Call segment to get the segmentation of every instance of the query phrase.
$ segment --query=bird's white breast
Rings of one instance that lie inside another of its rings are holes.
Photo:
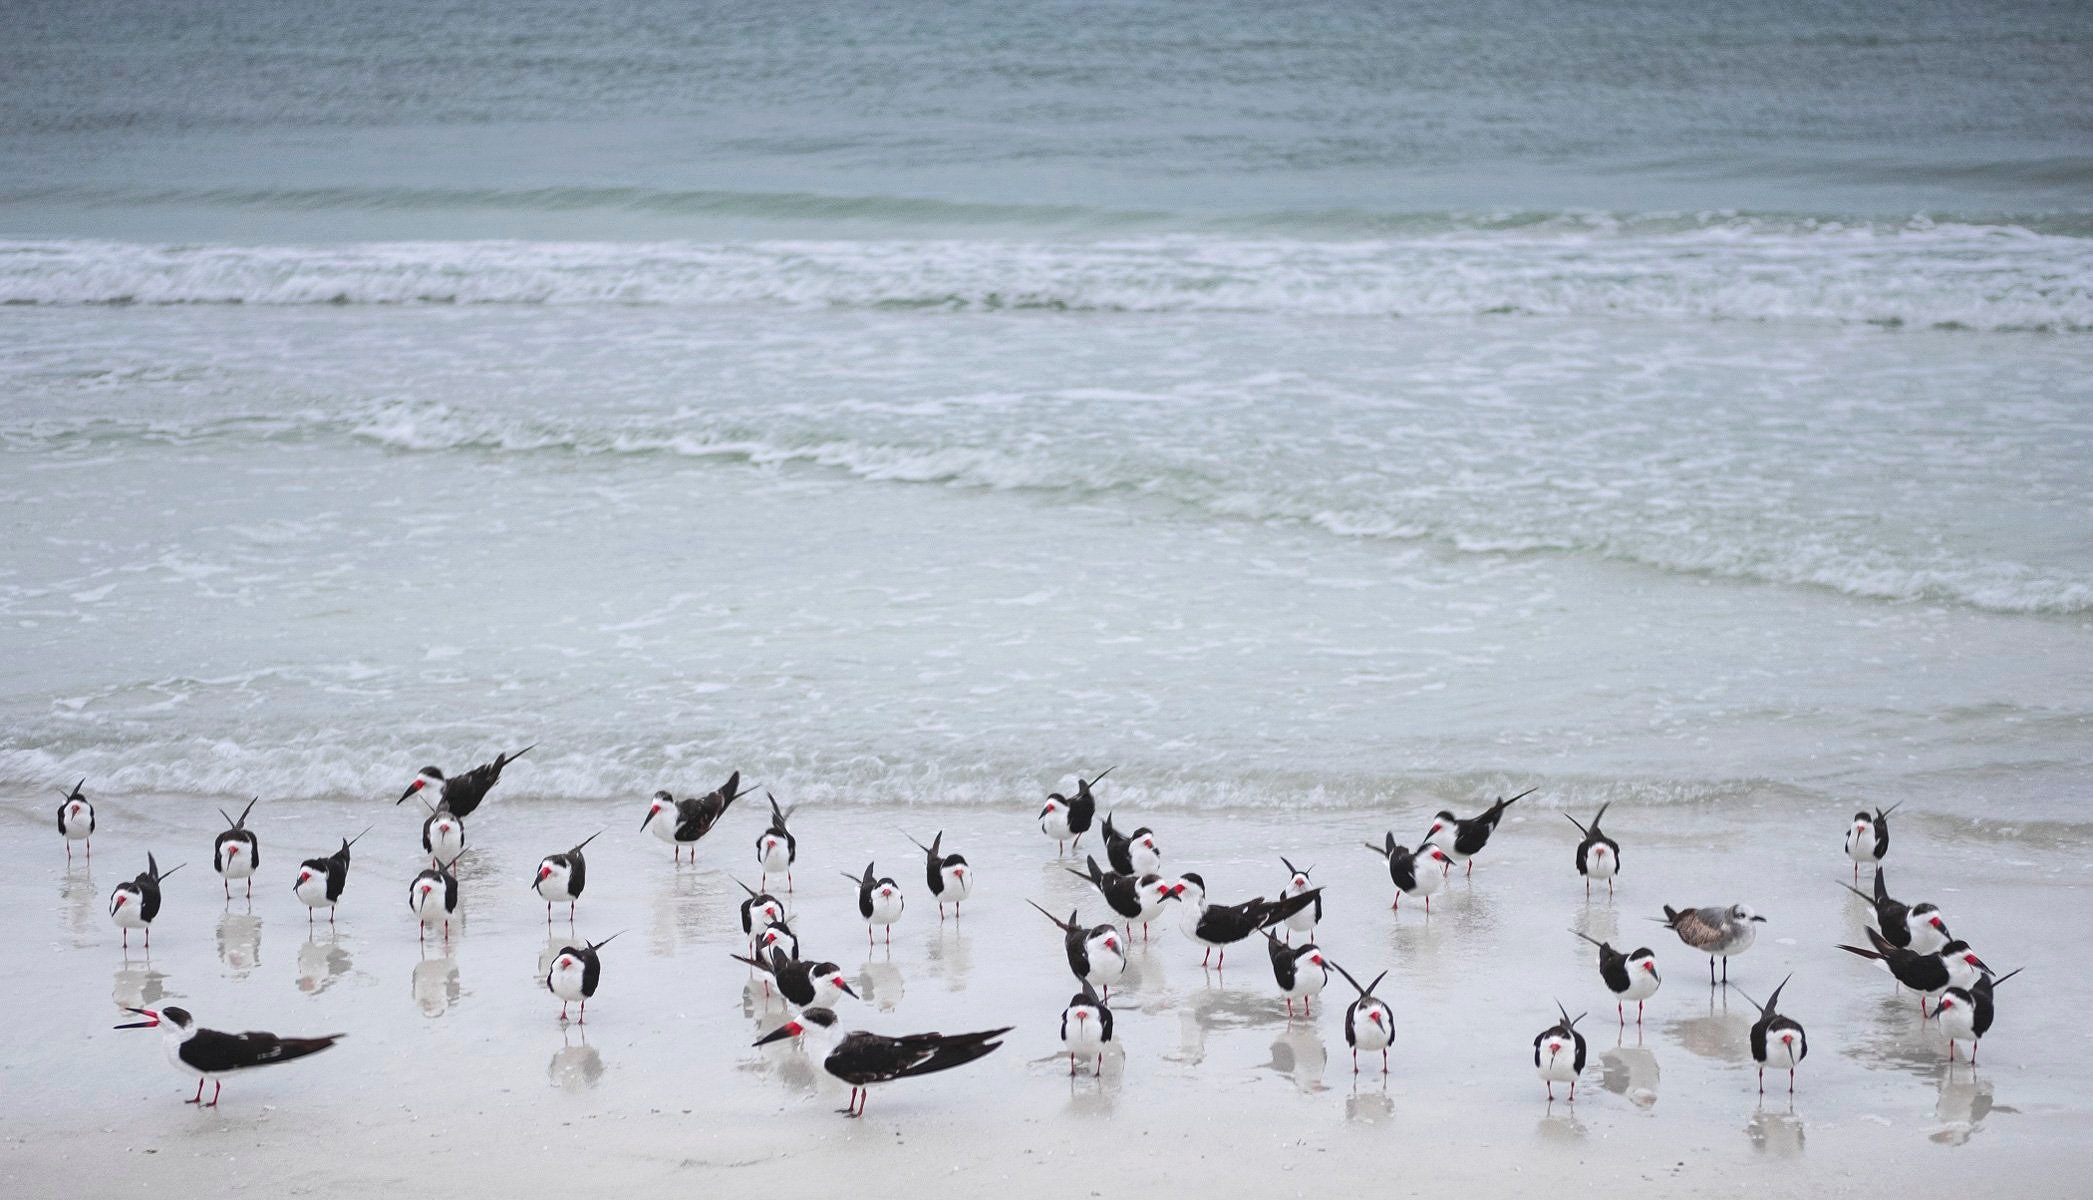
[[[1393,1041],[1392,1012],[1379,1002],[1369,1005],[1363,1005],[1356,1011],[1353,1023],[1354,1042],[1357,1049],[1371,1051],[1383,1049],[1389,1046]],[[1373,1021],[1368,1014],[1377,1010],[1381,1016],[1380,1022]]]
[[[310,907],[316,908],[330,903],[326,895],[327,876],[323,873],[313,873],[296,884],[294,890],[299,899]]]
[[[1065,1014],[1065,1024],[1064,1045],[1074,1052],[1095,1053],[1103,1046],[1102,1025],[1096,1010],[1086,1005],[1070,1007]]]
[[[551,902],[571,902],[575,897],[568,891],[572,870],[548,862],[540,865],[541,876],[535,884],[536,889],[541,898]],[[551,874],[542,874],[549,866]]]
[[[1586,861],[1588,876],[1599,879],[1611,879],[1615,874],[1619,863],[1608,846],[1596,844],[1587,852]]]
[[[900,919],[904,906],[904,899],[899,890],[876,889],[871,896],[872,913],[869,919],[873,925],[891,925]]]
[[[563,955],[554,964],[548,976],[550,990],[560,999],[571,1002],[582,1000],[584,969],[579,960],[570,955]]]
[[[1544,1041],[1541,1048],[1541,1059],[1538,1071],[1543,1079],[1556,1082],[1568,1082],[1576,1079],[1575,1046],[1568,1038],[1552,1037]]]

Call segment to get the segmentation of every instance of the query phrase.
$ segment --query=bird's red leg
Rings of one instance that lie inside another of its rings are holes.
[[[193,1099],[184,1103],[201,1105],[201,1093],[205,1082],[203,1078],[199,1077],[196,1093]]]
[[[213,1081],[213,1099],[206,1107],[217,1108],[222,1089],[222,1082]]]

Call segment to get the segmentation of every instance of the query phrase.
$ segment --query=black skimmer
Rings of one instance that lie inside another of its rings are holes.
[[[454,873],[456,858],[449,862],[430,866],[419,872],[410,885],[409,906],[417,917],[421,928],[421,940],[425,943],[427,930],[440,924],[444,941],[448,943],[450,919],[458,907],[459,883]]]
[[[181,868],[182,864],[165,872],[159,870],[153,855],[148,853],[148,869],[128,882],[119,884],[112,892],[109,911],[113,922],[124,931],[124,948],[128,950],[128,932],[132,929],[143,929],[145,947],[150,950],[150,927],[160,911],[162,899],[161,882]]]
[[[1554,1082],[1569,1083],[1569,1100],[1574,1103],[1577,1080],[1585,1067],[1587,1056],[1586,1040],[1574,1027],[1586,1014],[1571,1018],[1558,1000],[1558,1010],[1562,1018],[1534,1038],[1534,1060],[1537,1073],[1547,1086],[1548,1099],[1552,1102]]]
[[[691,861],[695,863],[696,843],[710,832],[734,802],[755,788],[739,789],[739,772],[735,771],[721,788],[697,798],[675,799],[668,791],[656,791],[640,828],[644,831],[659,815],[670,813],[655,830],[658,838],[671,844],[679,862],[682,846],[691,846]]]
[[[1750,1045],[1752,1056],[1758,1067],[1760,1095],[1764,1093],[1764,1071],[1770,1065],[1778,1069],[1786,1068],[1790,1075],[1790,1094],[1794,1092],[1796,1068],[1808,1053],[1807,1039],[1803,1026],[1791,1018],[1778,1014],[1776,1007],[1781,991],[1793,975],[1789,975],[1769,996],[1768,1001],[1761,1005],[1739,989],[1739,993],[1759,1010],[1760,1016],[1750,1030]]]
[[[234,879],[246,879],[246,896],[252,898],[252,878],[259,866],[259,848],[257,836],[245,827],[245,821],[258,800],[256,796],[236,819],[218,809],[229,826],[214,839],[213,868],[220,875],[226,899],[230,898],[229,882]]]
[[[1935,1008],[1934,1015],[1950,1042],[1950,1061],[1956,1057],[1956,1041],[1969,1041],[1972,1046],[1970,1064],[1975,1065],[1981,1039],[1991,1027],[1995,1015],[1994,988],[2026,968],[2018,968],[1996,978],[1984,974],[1971,988],[1951,987],[1945,991]]]
[[[1070,1076],[1075,1075],[1078,1057],[1094,1059],[1094,1075],[1101,1075],[1104,1050],[1114,1039],[1114,1016],[1107,1004],[1086,979],[1079,993],[1072,996],[1062,1015],[1060,1031],[1061,1044],[1070,1057]]]
[[[1661,981],[1653,951],[1645,946],[1625,955],[1608,943],[1575,930],[1570,930],[1578,937],[1598,947],[1598,966],[1602,981],[1617,1000],[1617,1014],[1621,1027],[1625,1025],[1625,1002],[1638,1003],[1638,1027],[1643,1024],[1643,1003],[1660,989]]]
[[[1601,832],[1600,823],[1609,806],[1610,802],[1601,805],[1588,826],[1566,813],[1562,814],[1575,825],[1584,836],[1575,851],[1575,863],[1579,874],[1585,878],[1585,894],[1589,897],[1591,881],[1595,879],[1606,882],[1610,897],[1614,891],[1614,880],[1620,866],[1620,853],[1618,843]]]
[[[547,903],[547,921],[551,921],[553,904],[564,901],[570,904],[570,925],[574,917],[574,905],[584,890],[586,882],[586,866],[582,850],[600,834],[601,830],[566,852],[550,855],[541,860],[531,888]]]
[[[1323,991],[1328,982],[1329,966],[1318,946],[1311,941],[1296,947],[1283,943],[1268,929],[1262,931],[1268,942],[1268,951],[1275,981],[1285,1000],[1289,1018],[1293,1017],[1296,1000],[1302,1004],[1304,1014],[1312,1015],[1312,1000]]]
[[[1094,856],[1086,856],[1087,872],[1064,867],[1070,873],[1091,883],[1099,892],[1113,912],[1125,923],[1128,938],[1131,939],[1131,925],[1137,922],[1143,924],[1143,941],[1148,940],[1148,925],[1159,916],[1164,903],[1177,897],[1174,884],[1157,873],[1137,878],[1115,872],[1103,872]]]
[[[1926,954],[1894,946],[1878,931],[1870,928],[1866,930],[1873,949],[1863,949],[1843,944],[1839,947],[1860,957],[1882,961],[1900,984],[1919,992],[1922,1016],[1928,1012],[1929,998],[1936,998],[1952,986],[1970,990],[1990,968],[1960,939],[1949,941],[1936,953]]]
[[[96,820],[93,806],[85,797],[83,792],[85,777],[69,792],[61,789],[63,801],[57,809],[57,825],[65,842],[69,863],[72,855],[71,843],[76,840],[85,842],[86,857],[91,858],[91,838],[95,828]]]
[[[1323,916],[1321,897],[1318,895],[1313,905],[1294,913],[1286,918],[1282,926],[1286,933],[1286,940],[1291,942],[1293,935],[1300,934],[1311,937]],[[1305,893],[1314,888],[1310,878],[1313,868],[1299,869],[1282,855],[1280,860],[1289,873],[1289,879],[1282,893],[1283,898],[1291,898]]]
[[[369,827],[355,838],[344,838],[340,849],[328,856],[307,859],[301,862],[298,876],[293,891],[308,908],[309,926],[313,923],[315,909],[322,906],[330,907],[330,924],[334,924],[336,907],[345,888],[346,878],[351,859],[351,847],[369,832]]]
[[[941,922],[944,918],[944,904],[952,903],[955,917],[959,916],[959,904],[970,897],[973,885],[973,874],[965,858],[959,854],[943,855],[941,851],[942,831],[938,831],[929,847],[909,836],[909,840],[926,853],[926,880],[929,891],[937,903]]]
[[[1922,953],[1935,953],[1952,938],[1937,906],[1931,903],[1907,905],[1889,896],[1884,871],[1879,865],[1875,870],[1873,896],[1847,884],[1840,884],[1873,907],[1881,935],[1892,945]]]
[[[585,1024],[587,1001],[596,994],[601,975],[599,951],[624,931],[598,942],[585,942],[582,946],[564,945],[557,953],[548,971],[545,982],[549,992],[562,1000],[561,1022],[567,1022],[567,1005],[579,1001],[576,1024]]]
[[[1090,789],[1115,768],[1109,768],[1087,781],[1078,776],[1076,794],[1073,798],[1051,792],[1039,815],[1040,826],[1045,835],[1056,840],[1059,853],[1066,853],[1071,846],[1079,846],[1081,836],[1090,829],[1095,818],[1096,800]]]
[[[1887,816],[1901,806],[1902,800],[1886,809],[1878,808],[1872,816],[1865,810],[1857,811],[1845,836],[1844,849],[1853,864],[1853,876],[1856,881],[1862,866],[1879,864],[1887,855],[1890,837]]]
[[[864,1100],[871,1085],[950,1069],[977,1060],[1001,1046],[999,1039],[1010,1027],[957,1035],[929,1033],[890,1037],[855,1030],[845,1035],[827,1055],[822,1066],[830,1075],[852,1086],[851,1104],[841,1111],[847,1116],[862,1117]],[[755,1045],[804,1036],[809,1027],[831,1028],[837,1019],[831,1010],[812,1008],[755,1041]]]
[[[1104,924],[1086,928],[1079,923],[1079,912],[1073,909],[1067,921],[1057,918],[1034,902],[1027,901],[1063,932],[1065,955],[1072,974],[1086,983],[1101,989],[1104,996],[1109,997],[1110,988],[1123,977],[1127,964],[1123,948],[1119,944],[1120,933],[1116,925]]]
[[[764,925],[755,936],[755,953],[767,955],[770,948],[780,948],[796,959],[799,953],[799,942],[796,935],[785,920],[779,918]]]
[[[1145,825],[1128,834],[1119,832],[1113,825],[1112,814],[1108,814],[1101,829],[1101,835],[1105,843],[1107,861],[1117,873],[1137,876],[1159,872],[1163,861],[1152,830]]]
[[[429,810],[422,832],[422,843],[433,863],[452,862],[461,856],[465,847],[465,829],[463,819],[440,803]]]
[[[873,927],[878,926],[885,927],[887,944],[891,946],[891,927],[901,918],[905,905],[905,899],[894,878],[875,876],[875,863],[867,863],[862,879],[843,872],[843,877],[858,885],[858,908],[867,925],[868,947],[874,942]]]
[[[447,808],[459,818],[470,816],[483,802],[491,790],[498,782],[505,767],[534,748],[534,744],[512,754],[499,754],[495,760],[481,765],[463,774],[447,778],[441,769],[433,765],[424,767],[402,794],[396,804],[432,788],[439,794],[439,807]]]
[[[1391,908],[1399,911],[1400,899],[1406,896],[1423,899],[1428,915],[1431,896],[1443,889],[1451,861],[1438,845],[1428,840],[1414,850],[1398,845],[1392,832],[1387,832],[1383,846],[1377,846],[1370,842],[1362,843],[1370,850],[1385,857],[1396,892]],[[1438,863],[1442,868],[1440,875],[1432,875],[1428,867]]]
[[[1385,970],[1364,988],[1340,965],[1330,961],[1329,966],[1339,972],[1355,990],[1357,997],[1346,1009],[1344,1019],[1345,1038],[1352,1051],[1355,1076],[1359,1073],[1358,1054],[1362,1049],[1370,1053],[1378,1051],[1382,1054],[1384,1078],[1389,1072],[1388,1051],[1393,1039],[1393,1014],[1388,1005],[1372,994],[1387,975]]]
[[[1710,906],[1677,910],[1668,905],[1662,907],[1665,915],[1660,922],[1675,932],[1683,943],[1710,956],[1710,987],[1716,984],[1715,959],[1723,959],[1722,982],[1727,983],[1727,958],[1747,951],[1756,940],[1756,925],[1766,921],[1747,905],[1736,904],[1729,906]]]
[[[786,825],[792,810],[781,809],[774,796],[766,792],[770,804],[771,814],[769,827],[756,839],[756,852],[761,874],[758,886],[767,889],[770,874],[785,874],[788,884],[788,893],[793,890],[792,867],[796,860],[796,839]]]
[[[1174,889],[1181,901],[1188,887],[1196,894],[1186,905],[1182,919],[1184,932],[1207,950],[1202,965],[1219,949],[1222,954],[1216,968],[1224,968],[1226,948],[1263,929],[1271,927],[1318,901],[1322,888],[1315,888],[1274,902],[1258,897],[1233,905],[1213,905],[1208,903],[1202,875],[1189,872],[1179,877]]]
[[[1450,865],[1466,863],[1467,875],[1472,875],[1473,858],[1481,852],[1496,829],[1505,810],[1512,804],[1537,790],[1536,786],[1507,799],[1501,797],[1485,812],[1474,817],[1463,819],[1444,809],[1436,813],[1424,840],[1438,845],[1450,861]]]
[[[737,880],[737,885],[741,887],[747,897],[740,906],[741,925],[745,935],[749,938],[752,951],[765,928],[771,924],[784,922],[786,910],[782,902],[771,894],[753,889]]]
[[[858,998],[836,963],[824,961],[810,962],[801,960],[781,947],[772,947],[767,953],[749,956],[731,955],[735,960],[745,963],[768,975],[786,1001],[800,1008],[827,1008],[835,1004],[837,994]]]
[[[165,1028],[163,1043],[170,1062],[179,1070],[198,1077],[197,1095],[185,1103],[216,1108],[222,1089],[222,1078],[237,1071],[291,1061],[329,1048],[346,1035],[336,1034],[306,1038],[284,1038],[268,1032],[227,1033],[198,1027],[187,1009],[170,1006],[159,1009],[128,1007],[124,1010],[148,1019],[120,1025],[115,1029]],[[213,1084],[213,1097],[208,1103],[202,1100],[202,1089],[206,1082]]]

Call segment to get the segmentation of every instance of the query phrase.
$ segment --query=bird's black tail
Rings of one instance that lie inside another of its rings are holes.
[[[1886,883],[1886,876],[1884,870],[1879,866],[1875,869],[1873,901],[1878,905],[1889,899],[1889,895]]]

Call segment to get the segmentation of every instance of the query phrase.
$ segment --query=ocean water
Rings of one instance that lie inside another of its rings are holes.
[[[1027,806],[1071,771],[1113,765],[1126,804],[1413,807],[1539,784],[1551,804],[1773,803],[1811,814],[1904,800],[1922,820],[2036,823],[2082,840],[2093,727],[2093,36],[2076,5],[1570,5],[1514,0],[1469,5],[958,4],[875,11],[667,5],[12,5],[0,61],[0,786],[30,794],[84,776],[100,794],[389,799],[423,761],[461,767],[535,740],[504,799],[596,799],[708,788],[735,766],[793,800]]]

